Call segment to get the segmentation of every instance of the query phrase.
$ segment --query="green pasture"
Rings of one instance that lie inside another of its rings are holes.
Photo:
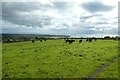
[[[101,71],[96,77],[99,78],[119,78],[119,71],[118,60],[120,61],[120,59],[118,59],[116,61]]]
[[[43,42],[37,41],[34,43],[30,42],[32,41],[26,42],[22,42],[12,43],[2,44],[2,77],[5,78],[48,78],[86,78],[91,74],[98,68],[102,65],[108,63],[113,57],[118,56],[118,41],[112,40],[99,40],[91,42],[86,42],[85,39],[82,43],[78,43],[78,40],[71,44],[65,43],[65,41],[61,39],[57,40],[48,40],[45,42],[44,40]],[[118,74],[116,74],[119,68],[115,67],[119,64],[114,63],[110,65],[115,68],[116,71],[112,72],[113,77],[117,77]],[[105,71],[109,71],[112,69],[109,69],[110,67],[107,69],[105,69]],[[100,73],[100,74],[99,76],[104,77],[106,77]],[[106,76],[111,78],[111,76],[107,75],[109,76]]]

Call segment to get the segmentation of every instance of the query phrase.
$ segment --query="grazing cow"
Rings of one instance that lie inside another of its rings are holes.
[[[89,42],[92,42],[92,38],[89,38]]]
[[[40,39],[40,42],[42,42],[42,39]]]
[[[97,38],[94,38],[95,41],[97,41]]]
[[[68,39],[64,41],[66,42],[65,43],[69,42],[69,39]]]
[[[12,39],[7,39],[6,41],[5,39],[5,43],[12,43],[16,41]]]
[[[34,41],[36,40],[32,40],[32,43],[36,42]]]
[[[71,44],[72,43],[76,41],[74,40],[69,40],[69,44]]]
[[[38,40],[40,38],[36,37],[34,38]]]
[[[83,40],[79,40],[79,43],[83,42],[81,41]]]
[[[90,39],[86,39],[86,43],[88,40]]]
[[[68,42],[70,44],[76,41],[74,40],[68,40],[68,39],[64,42],[67,43]]]

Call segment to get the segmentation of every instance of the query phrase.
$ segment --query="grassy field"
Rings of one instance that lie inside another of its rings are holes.
[[[102,71],[97,75],[97,78],[119,78],[119,77],[118,74],[119,76],[118,71],[118,60],[120,61],[120,59],[118,59],[116,60],[116,61]]]
[[[2,79],[2,44],[0,42],[0,79]]]
[[[72,44],[68,44],[63,41],[65,40],[49,40],[45,42],[40,42],[38,41],[34,43],[30,42],[11,43],[5,44],[2,45],[2,60],[3,58],[2,66],[3,70],[2,77],[7,78],[5,77],[16,78],[86,78],[98,68],[102,65],[108,63],[114,56],[118,56],[118,41],[110,40],[101,40],[90,42],[92,43],[83,41],[82,43],[78,43],[77,39],[76,42]],[[116,72],[113,72],[112,72],[114,77],[118,77],[117,76]],[[113,65],[114,68],[115,64],[117,67],[117,65],[115,62]],[[118,69],[119,68],[115,67],[116,71],[118,71]],[[105,69],[109,71],[111,69]],[[108,75],[107,77],[111,77],[110,78],[112,77]]]

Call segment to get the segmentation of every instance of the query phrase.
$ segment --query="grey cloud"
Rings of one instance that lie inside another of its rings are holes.
[[[86,2],[88,3],[83,3],[82,6],[84,9],[92,13],[99,12],[103,12],[110,11],[115,7],[107,5],[106,5],[100,2]]]
[[[65,23],[64,23],[61,25],[68,27],[69,29],[70,25]]]
[[[107,24],[107,19],[103,16],[105,15],[99,14],[95,14],[93,13],[92,15],[84,16],[84,14],[79,17],[77,17],[78,20],[73,16],[71,16],[72,12],[70,14],[70,10],[71,11],[74,9],[72,3],[64,2],[54,2],[53,5],[55,6],[52,6],[48,4],[42,5],[44,4],[38,3],[20,3],[22,2],[17,3],[13,2],[14,3],[3,3],[2,7],[2,11],[3,15],[2,14],[2,19],[7,22],[13,23],[13,25],[8,25],[8,27],[4,28],[3,27],[3,32],[7,32],[11,33],[15,32],[16,33],[37,33],[60,34],[66,34],[75,35],[74,33],[76,33],[76,35],[85,36],[88,35],[86,36],[92,35],[101,34],[100,28],[96,30],[94,30],[95,26],[94,26],[95,24],[85,22],[85,20],[89,19],[93,17],[95,17],[101,21],[96,22],[96,24]],[[106,11],[101,9],[107,5],[102,4],[102,3],[96,6],[99,6],[97,7],[104,6],[100,9],[98,8],[92,11],[93,10],[89,10],[89,12],[93,12]],[[38,15],[33,11],[38,10],[41,12]],[[114,32],[111,29],[111,32],[109,30],[109,33],[116,33],[116,29],[114,29]],[[54,18],[54,13],[52,15],[52,11],[53,11],[53,13],[55,9],[56,13],[55,17]],[[49,12],[50,10],[50,13],[44,15],[44,12],[48,13],[47,12],[47,11]],[[13,28],[10,26],[16,26],[16,23],[18,27],[13,27]],[[72,25],[72,23],[74,23],[77,25]],[[21,25],[24,25],[22,28]],[[79,20],[80,18],[80,21],[77,21]],[[7,24],[9,23],[4,23]],[[56,11],[57,10],[59,11]],[[41,28],[38,28],[39,27]]]
[[[75,32],[78,32],[80,34],[94,34],[95,32],[96,31],[89,29],[91,28],[85,28],[81,29]]]
[[[11,10],[14,11],[26,11],[24,12],[29,11],[38,10],[39,9],[40,10],[46,8],[52,8],[52,6],[48,4],[44,4],[44,5],[39,2],[40,3],[36,2],[2,2],[2,7],[4,12],[4,10],[7,11]]]
[[[82,16],[79,18],[83,19],[87,19],[93,17],[103,16],[100,14],[94,14],[92,15],[86,16]]]
[[[103,15],[99,14],[95,14],[91,15],[85,16],[80,16],[80,20],[83,22],[88,19],[94,17],[101,17]]]
[[[62,9],[67,7],[67,2],[53,2],[54,7],[57,8]]]
[[[62,13],[66,12],[67,9],[71,8],[74,4],[70,2],[53,2],[54,8],[61,12],[64,12]]]
[[[106,33],[110,34],[118,35],[118,28],[112,28],[111,30]]]
[[[68,33],[68,29],[59,29],[51,28],[50,31],[52,31],[56,33]]]
[[[38,17],[37,15],[34,15],[28,14],[33,11],[34,13],[34,10],[41,10],[41,12],[48,9],[47,8],[47,7],[50,8],[49,5],[45,4],[47,5],[43,5],[39,3],[29,3],[25,2],[27,3],[18,2],[20,3],[16,2],[8,3],[4,2],[2,5],[2,19],[10,22],[15,24],[22,25],[30,26],[35,27],[35,26],[39,27],[37,26],[41,27],[45,25],[49,25],[51,21],[52,18],[48,16],[42,16]],[[21,14],[23,13],[29,13],[27,14]],[[46,7],[43,7],[44,6]]]
[[[84,19],[82,20],[87,19],[92,17],[94,16],[81,16],[80,19]]]
[[[103,21],[99,22],[94,23],[96,24],[100,24],[98,25],[105,24],[109,24],[109,23],[105,21],[101,22]]]

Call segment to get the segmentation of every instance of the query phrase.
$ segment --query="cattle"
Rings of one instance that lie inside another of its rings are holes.
[[[86,39],[86,43],[88,40],[90,39]]]
[[[68,39],[64,41],[66,42],[65,43],[69,42],[69,39]]]
[[[16,41],[12,39],[8,39],[3,42],[5,43],[12,43]]]
[[[93,37],[92,40],[97,41],[97,38]]]
[[[40,39],[40,42],[42,42],[42,39]]]
[[[36,42],[34,41],[36,40],[32,40],[32,43]]]
[[[9,43],[9,41],[7,40],[3,40],[3,43]]]
[[[97,41],[97,38],[94,38],[95,41]]]
[[[7,40],[2,40],[2,43],[9,43],[20,42],[20,40],[10,39],[5,39]]]
[[[70,44],[76,41],[74,40],[68,40],[68,39],[64,42],[67,43],[68,42]]]
[[[87,41],[92,42],[92,38],[87,38],[86,41],[87,43]]]
[[[88,42],[92,42],[92,38],[87,39],[90,41]]]
[[[79,40],[79,43],[83,42],[82,41],[82,40],[83,39]]]
[[[45,38],[38,38],[36,37],[37,40],[40,40],[41,43],[43,40],[46,41],[48,40]]]
[[[72,43],[76,41],[74,40],[69,40],[70,41],[68,41],[70,45]]]

